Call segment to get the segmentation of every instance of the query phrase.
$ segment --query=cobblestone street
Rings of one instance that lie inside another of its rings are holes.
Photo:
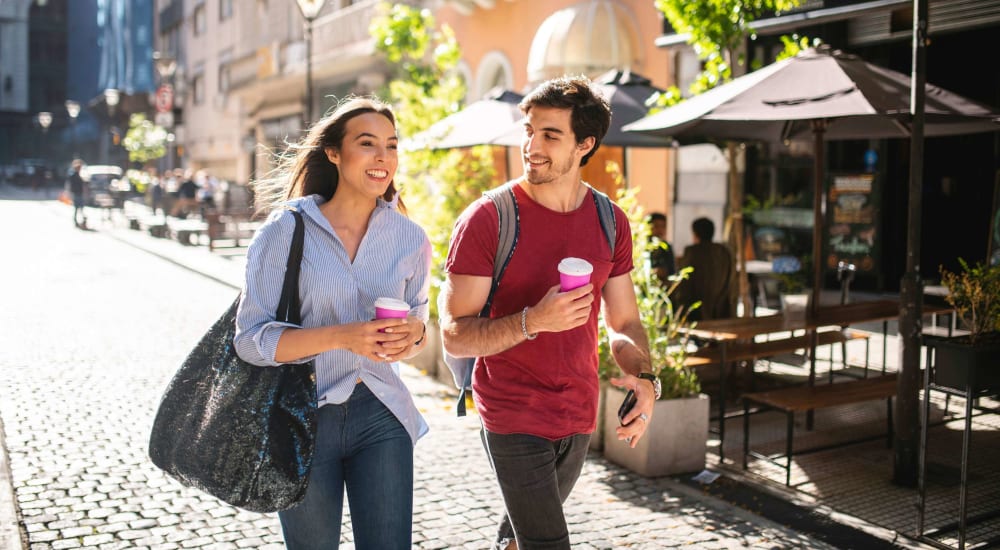
[[[3,279],[4,313],[0,318],[0,417],[22,533],[30,550],[65,549],[284,548],[276,516],[242,512],[192,489],[183,488],[153,466],[146,456],[148,433],[159,398],[169,378],[202,333],[237,295],[236,281],[224,284],[134,247],[113,236],[127,230],[119,219],[117,229],[90,211],[91,231],[78,230],[71,223],[71,209],[54,201],[22,200],[8,188],[0,188],[0,228],[7,250]],[[649,480],[626,471],[592,454],[566,507],[574,548],[830,548],[821,542],[703,495],[668,478]],[[451,389],[404,365],[403,374],[432,430],[416,447],[415,548],[486,548],[502,505],[480,443],[476,418],[455,419]],[[349,524],[345,526],[342,548],[352,548]],[[208,255],[204,247],[186,247],[191,255]]]

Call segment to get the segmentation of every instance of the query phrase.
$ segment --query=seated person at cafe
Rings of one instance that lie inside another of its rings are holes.
[[[674,274],[676,270],[673,248],[666,239],[667,219],[663,213],[655,212],[646,217],[650,228],[650,241],[653,246],[650,250],[649,255],[650,267],[652,271],[663,284],[667,284],[669,276]]]
[[[736,307],[738,290],[733,256],[724,245],[712,242],[715,230],[714,222],[705,217],[694,220],[692,227],[694,244],[687,246],[679,262],[679,268],[692,267],[693,271],[687,280],[683,281],[676,290],[675,304],[689,307],[700,300],[701,306],[691,312],[690,320],[703,320],[732,317],[736,316]]]

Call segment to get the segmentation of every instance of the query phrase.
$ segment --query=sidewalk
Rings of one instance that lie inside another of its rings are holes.
[[[896,535],[893,531],[835,511],[821,500],[777,490],[743,475],[731,465],[716,465],[723,476],[708,487],[692,481],[688,477],[644,479],[605,461],[599,454],[592,454],[566,509],[576,548],[660,548],[684,545],[699,548],[826,548],[833,547],[856,548],[923,547]],[[414,528],[414,546],[421,548],[475,548],[490,533],[499,502],[496,489],[478,441],[478,424],[474,418],[456,419],[452,410],[456,391],[405,365],[401,373],[433,430],[418,446]],[[222,255],[203,246],[187,246],[128,228],[122,219],[106,223],[91,215],[91,226],[99,233],[238,290],[241,286],[245,259],[237,250]],[[9,548],[4,546],[4,526],[17,528],[18,520],[12,516],[14,494],[4,477],[5,447],[0,443],[0,550],[21,550],[7,530]],[[69,220],[68,208],[53,201],[44,205],[59,218]],[[24,195],[0,187],[0,201]]]

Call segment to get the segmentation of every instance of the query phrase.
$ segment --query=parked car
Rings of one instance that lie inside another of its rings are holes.
[[[87,183],[89,192],[87,201],[89,206],[106,206],[115,204],[115,199],[121,195],[122,176],[123,172],[120,167],[113,165],[84,165],[81,171],[81,177]],[[123,182],[128,185],[127,181]]]

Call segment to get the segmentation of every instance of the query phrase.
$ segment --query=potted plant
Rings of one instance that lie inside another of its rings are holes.
[[[944,300],[955,309],[956,314],[970,333],[935,342],[934,379],[936,384],[961,390],[971,389],[975,391],[1000,388],[1000,300],[1000,266],[980,263],[971,266],[964,260],[959,258],[960,270],[954,273],[940,266],[941,284],[949,290]]]
[[[795,256],[789,255],[775,256],[772,262],[772,270],[778,280],[778,287],[782,311],[787,315],[804,314],[809,305],[810,295],[807,289],[807,273],[803,266],[808,264],[808,260],[804,256],[802,260]]]
[[[690,267],[673,276],[669,286],[662,285],[645,260],[650,244],[647,227],[636,208],[626,208],[632,224],[634,242],[633,251],[636,267],[632,273],[641,319],[649,340],[651,365],[662,386],[662,397],[655,403],[653,415],[649,428],[634,449],[618,439],[615,431],[619,424],[617,410],[625,396],[625,392],[607,383],[607,379],[619,375],[619,369],[612,359],[603,325],[600,343],[600,377],[602,381],[603,398],[599,409],[598,432],[593,439],[600,439],[605,457],[641,475],[653,477],[704,469],[709,423],[709,398],[701,392],[700,383],[695,372],[685,365],[688,339],[678,329],[688,325],[688,309],[674,307],[668,297],[690,273]],[[620,199],[619,204],[626,206],[628,201]]]

